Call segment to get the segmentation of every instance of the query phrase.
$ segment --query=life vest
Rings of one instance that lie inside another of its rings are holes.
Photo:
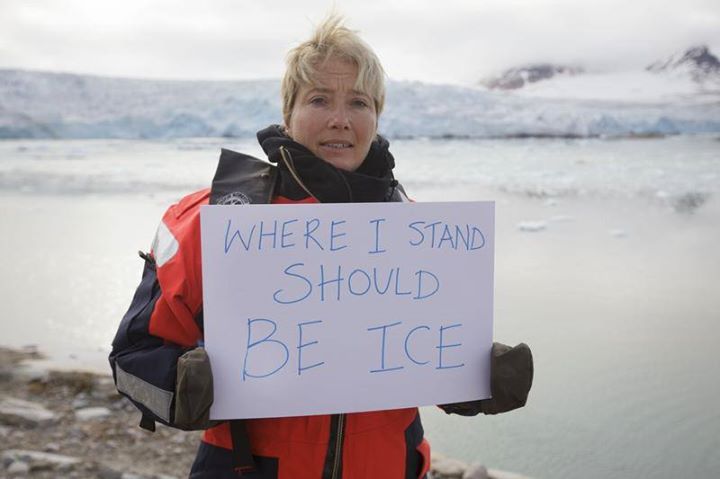
[[[200,207],[205,204],[290,203],[314,203],[312,198],[297,201],[275,194],[277,167],[261,160],[223,149],[212,187],[187,196],[167,210],[158,229],[140,287],[113,343],[111,362],[119,390],[142,410],[145,424],[157,420],[172,426],[174,379],[177,357],[202,341],[202,269],[200,253]],[[430,446],[425,439],[417,407],[405,409],[330,415],[255,419],[223,422],[205,432],[190,474],[193,479],[249,478],[264,479],[335,479],[424,478],[430,466]],[[238,457],[248,445],[238,446],[239,437],[246,435],[255,470],[240,472]],[[408,201],[401,187],[393,185],[392,201]]]

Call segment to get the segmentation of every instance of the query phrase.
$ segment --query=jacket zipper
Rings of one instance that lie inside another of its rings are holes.
[[[280,146],[279,150],[283,161],[288,170],[296,182],[308,195],[319,203],[320,203],[319,199],[312,193],[302,181],[294,166],[292,156],[288,150],[284,146]]]
[[[335,452],[332,473],[332,479],[338,479],[342,477],[341,467],[342,465],[342,447],[344,432],[344,424],[345,414],[338,414],[337,417],[337,428],[335,440]]]

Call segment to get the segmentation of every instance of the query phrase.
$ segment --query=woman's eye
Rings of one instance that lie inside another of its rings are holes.
[[[312,97],[310,100],[310,104],[317,105],[322,105],[326,104],[327,100],[323,97]]]
[[[363,99],[355,99],[352,101],[352,105],[355,107],[363,108],[367,108],[369,105],[367,101]]]

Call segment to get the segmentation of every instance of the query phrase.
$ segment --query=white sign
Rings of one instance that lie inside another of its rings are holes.
[[[214,400],[210,418],[219,419],[293,416],[391,409],[489,398],[489,364],[492,341],[494,242],[494,202],[466,202],[462,203],[397,203],[204,206],[201,211],[205,341],[214,376]]]

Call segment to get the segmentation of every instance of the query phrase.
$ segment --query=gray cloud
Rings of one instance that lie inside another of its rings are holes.
[[[687,0],[682,3],[658,0],[619,1],[521,0],[368,1],[362,3],[336,0],[337,8],[377,51],[392,78],[444,82],[470,82],[486,74],[521,63],[544,61],[580,63],[591,69],[621,69],[641,66],[694,44],[705,43],[720,51],[720,7],[711,0]],[[134,77],[206,79],[225,79],[278,77],[282,71],[285,51],[303,39],[333,3],[328,0],[295,1],[275,0],[272,10],[261,2],[226,0],[194,2],[128,0],[124,2],[68,0],[64,1],[42,0],[35,2],[0,2],[0,67],[69,71]]]

